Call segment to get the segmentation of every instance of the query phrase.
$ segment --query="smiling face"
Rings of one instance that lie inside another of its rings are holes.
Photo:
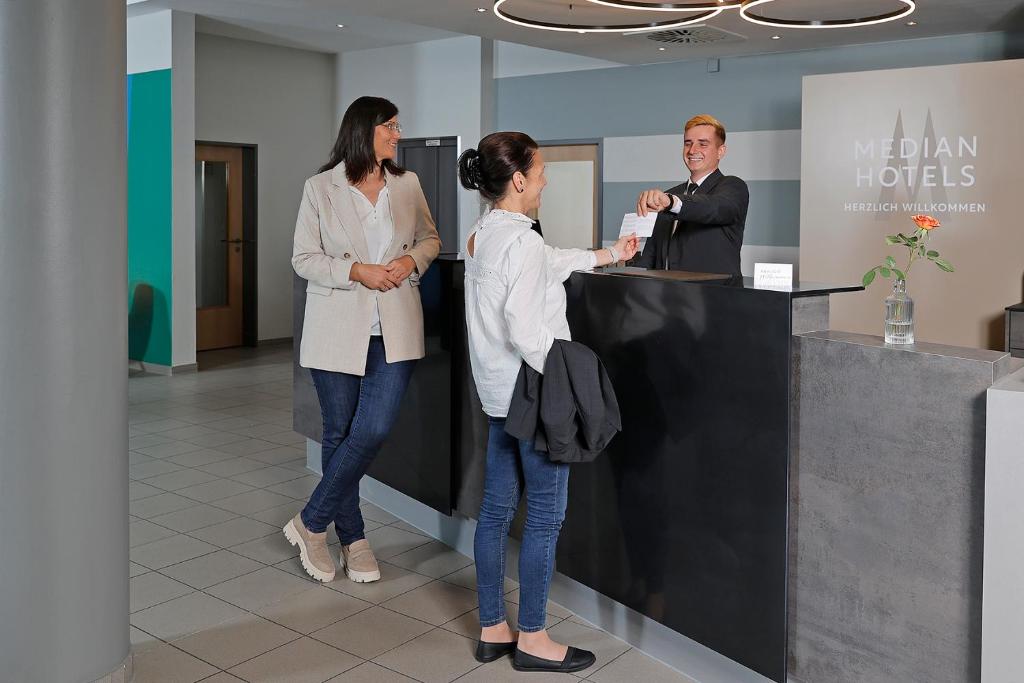
[[[690,171],[692,180],[699,180],[716,170],[726,151],[726,146],[717,136],[715,129],[712,125],[695,125],[685,132],[683,154],[685,164]]]
[[[386,159],[396,160],[397,155],[397,147],[398,143],[401,138],[401,130],[396,116],[384,123],[374,127],[374,151],[378,164]]]

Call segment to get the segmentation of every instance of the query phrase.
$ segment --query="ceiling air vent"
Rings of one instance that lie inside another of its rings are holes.
[[[731,42],[741,42],[747,40],[744,36],[708,26],[694,26],[690,27],[647,33],[643,34],[650,40],[661,43],[682,44],[693,44],[698,45]]]

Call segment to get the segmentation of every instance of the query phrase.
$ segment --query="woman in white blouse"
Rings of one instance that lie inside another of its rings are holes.
[[[322,458],[323,476],[303,510],[283,528],[289,542],[299,547],[301,564],[314,579],[327,582],[335,577],[335,566],[327,548],[327,527],[333,522],[341,544],[339,560],[349,579],[361,583],[380,579],[379,567],[365,535],[359,504],[359,482],[395,421],[416,360],[424,356],[424,332],[418,280],[438,254],[441,244],[417,176],[394,163],[401,132],[396,105],[380,97],[359,97],[346,111],[329,162],[306,182],[295,230],[292,266],[308,283],[299,359],[300,366],[310,369],[323,416]]]
[[[569,468],[536,451],[531,442],[518,440],[504,432],[504,423],[522,361],[541,373],[554,339],[570,340],[563,283],[573,272],[632,258],[638,249],[636,236],[623,237],[611,247],[597,250],[557,249],[546,245],[525,213],[538,208],[546,182],[543,158],[536,142],[524,133],[502,132],[489,135],[459,158],[460,183],[468,189],[478,190],[493,206],[475,225],[466,244],[466,313],[471,364],[476,387],[490,425],[484,491],[474,543],[481,630],[475,657],[483,663],[513,653],[513,667],[521,671],[581,671],[594,663],[593,653],[553,642],[545,630],[545,610],[559,531],[565,514]],[[521,489],[525,489],[527,513],[519,559],[520,601],[517,635],[505,620],[503,595],[505,550],[509,527],[518,505]]]

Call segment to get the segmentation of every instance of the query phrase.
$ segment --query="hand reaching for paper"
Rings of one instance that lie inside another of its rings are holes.
[[[635,255],[639,248],[639,239],[635,233],[629,235],[623,236],[618,239],[612,247],[618,255],[621,261],[630,261]]]

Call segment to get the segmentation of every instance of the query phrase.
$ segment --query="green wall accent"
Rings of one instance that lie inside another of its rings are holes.
[[[128,75],[128,139],[127,180],[129,323],[129,359],[172,366],[172,117],[171,68]]]

